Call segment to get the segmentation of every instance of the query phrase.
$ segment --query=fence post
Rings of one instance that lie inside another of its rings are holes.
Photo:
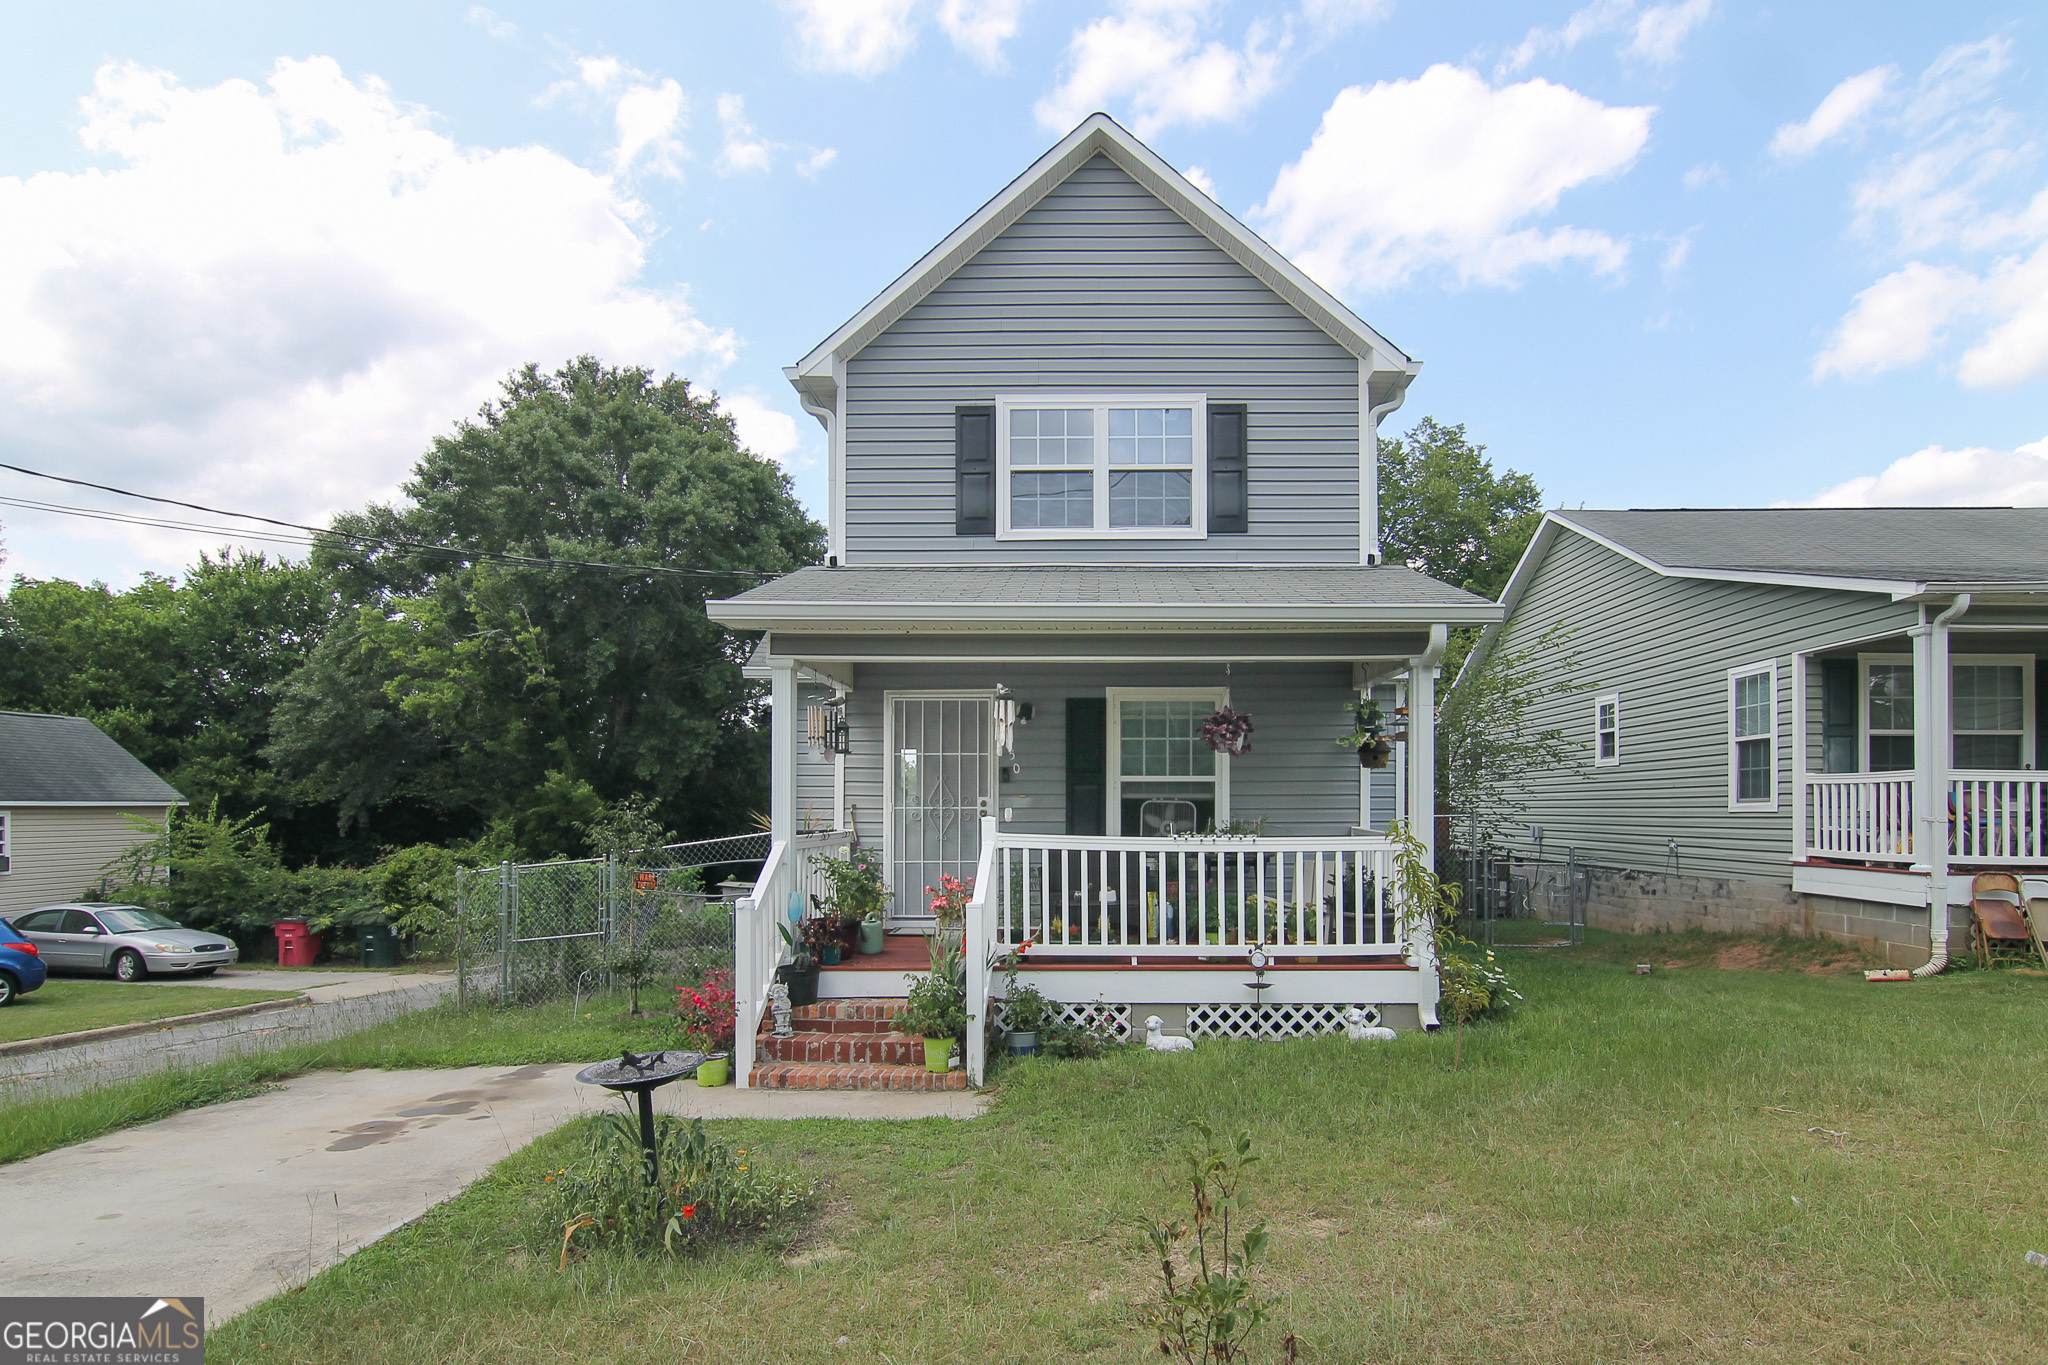
[[[467,945],[463,930],[466,909],[465,890],[465,877],[466,869],[458,865],[456,869],[454,898],[455,948],[457,975],[458,1012],[466,1012],[467,962]]]
[[[500,976],[500,1005],[510,1004],[512,986],[513,948],[512,906],[514,875],[510,860],[501,861],[499,872],[499,938],[501,969]]]

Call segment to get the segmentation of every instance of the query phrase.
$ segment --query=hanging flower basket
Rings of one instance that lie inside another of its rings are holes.
[[[1225,707],[1211,714],[1202,721],[1197,730],[1197,735],[1212,751],[1235,756],[1251,750],[1250,736],[1254,728],[1253,720],[1248,714]]]
[[[1376,769],[1388,766],[1392,753],[1392,745],[1388,737],[1385,717],[1376,700],[1346,702],[1346,708],[1353,718],[1353,732],[1338,739],[1340,745],[1356,748],[1361,768]]]

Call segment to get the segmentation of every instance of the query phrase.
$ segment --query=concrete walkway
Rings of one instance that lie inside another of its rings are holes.
[[[299,971],[251,966],[223,968],[210,978],[152,978],[170,984],[264,991],[301,991],[317,1004],[415,987],[440,979],[452,980],[452,972],[440,973],[421,972],[333,971]]]
[[[323,1073],[300,1077],[263,1096],[194,1111],[4,1167],[6,1234],[0,1241],[0,1295],[203,1295],[210,1325],[298,1283],[458,1193],[490,1166],[573,1116],[615,1103],[605,1093],[575,1083],[573,1064],[415,1071]],[[957,1093],[743,1091],[678,1083],[657,1092],[660,1111],[710,1118],[968,1119],[980,1111],[979,1096]]]

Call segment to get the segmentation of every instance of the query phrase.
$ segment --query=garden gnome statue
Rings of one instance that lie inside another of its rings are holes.
[[[770,1006],[774,1022],[771,1036],[779,1038],[793,1037],[792,1012],[787,984],[779,981],[770,986]]]

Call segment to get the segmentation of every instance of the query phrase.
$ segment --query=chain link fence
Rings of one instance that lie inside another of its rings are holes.
[[[1575,849],[1567,849],[1562,859],[1545,857],[1538,829],[1533,852],[1507,849],[1491,841],[1484,821],[1465,814],[1446,818],[1440,827],[1448,836],[1443,849],[1446,878],[1460,886],[1459,916],[1472,936],[1489,947],[1571,947],[1584,943],[1592,869],[1580,861]]]
[[[637,973],[652,981],[697,982],[711,971],[734,966],[734,900],[750,886],[771,849],[771,835],[762,832],[667,846],[628,858],[569,860],[460,870],[457,875],[458,956],[466,1003],[483,997],[501,1005],[529,1006],[560,998],[609,993]]]

